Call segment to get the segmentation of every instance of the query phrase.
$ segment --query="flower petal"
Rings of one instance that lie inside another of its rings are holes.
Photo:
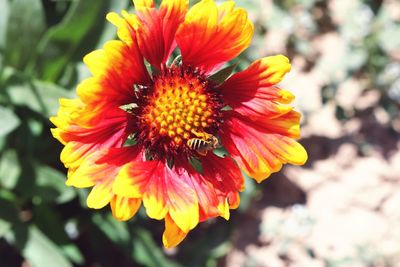
[[[239,168],[230,157],[226,156],[222,158],[212,154],[211,154],[203,159],[203,169],[204,177],[211,182],[212,182],[217,193],[219,199],[219,203],[218,208],[221,212],[221,216],[225,218],[225,219],[229,219],[229,208],[236,209],[239,205],[240,201],[239,192],[244,191],[244,180],[241,172]]]
[[[210,180],[205,178],[204,176],[197,172],[187,163],[186,164],[182,162],[182,167],[190,173],[186,178],[185,182],[191,186],[194,190],[199,204],[199,220],[204,221],[210,218],[219,216],[221,213],[219,209],[219,200],[217,192],[214,184]]]
[[[52,131],[53,135],[65,145],[65,146],[61,154],[61,160],[67,168],[73,168],[77,167],[81,164],[85,157],[98,150],[105,148],[118,147],[122,145],[130,131],[130,126],[128,126],[129,114],[120,109],[114,109],[108,110],[108,112],[94,124],[89,127],[80,125],[88,123],[87,122],[84,115],[81,117],[69,116],[67,115],[76,112],[79,114],[82,111],[71,111],[78,107],[69,106],[70,103],[76,103],[68,101],[64,103],[66,106],[61,105],[58,115],[56,117],[52,117],[51,120],[58,128]]]
[[[203,72],[207,74],[211,73],[225,63],[238,55],[249,46],[253,33],[253,24],[248,20],[246,10],[239,8],[234,8],[234,1],[229,1],[218,7],[216,5],[213,0],[202,0],[191,8],[187,14],[185,20],[179,28],[176,35],[176,39],[182,55],[183,63],[187,65],[192,65],[199,68]]]
[[[137,46],[137,42],[135,29],[137,29],[139,23],[137,18],[136,15],[127,13],[124,9],[122,12],[122,17],[116,13],[115,12],[111,12],[107,14],[106,19],[110,22],[115,26],[117,27],[117,34],[120,40],[124,42],[129,45],[133,45],[132,44]]]
[[[113,192],[118,195],[131,198],[141,198],[146,191],[146,187],[153,174],[158,166],[158,161],[152,161],[142,162],[138,161],[136,162],[131,162],[123,167],[118,174],[115,180],[113,187]]]
[[[171,218],[168,214],[165,218],[165,230],[162,238],[165,248],[171,248],[176,246],[183,241],[187,234],[181,230]]]
[[[244,181],[240,170],[231,158],[227,157],[223,158],[217,156],[212,153],[208,153],[206,157],[202,158],[202,163],[203,175],[194,170],[192,166],[183,160],[175,163],[178,169],[180,168],[188,172],[189,175],[180,177],[192,187],[196,193],[199,205],[200,221],[204,221],[210,218],[220,216],[229,219],[229,208],[236,208],[240,203],[239,192],[244,189]]]
[[[184,170],[180,171],[172,170],[164,163],[160,161],[155,160],[143,162],[139,161],[132,162],[123,167],[116,179],[113,188],[113,192],[118,195],[137,198],[142,197],[148,216],[154,219],[163,219],[168,213],[182,231],[187,232],[195,227],[199,220],[199,213],[198,202],[195,190],[187,183],[189,174]]]
[[[135,6],[135,8],[142,7],[153,8],[154,6],[154,1],[152,0],[133,0],[133,2]]]
[[[141,206],[141,199],[137,198],[129,198],[116,195],[115,194],[113,198],[111,201],[111,208],[113,216],[119,220],[124,221],[126,221],[133,217]]]
[[[288,137],[297,139],[300,138],[300,118],[301,116],[299,112],[292,110],[279,117],[271,118],[263,117],[265,118],[259,118],[257,124],[261,124],[264,131],[271,133],[275,133],[283,135]]]
[[[284,134],[282,127],[280,132],[271,132],[274,122],[279,121],[279,117],[272,121],[266,120],[249,122],[247,118],[240,115],[234,112],[229,112],[226,117],[223,131],[222,140],[225,147],[241,168],[251,177],[260,182],[267,178],[271,173],[279,171],[284,163],[289,163],[299,165],[304,164],[307,159],[307,153],[303,147],[293,139]],[[281,124],[278,128],[288,123],[289,118],[284,116],[283,120],[287,122]],[[299,121],[291,121],[295,126]],[[291,130],[287,129],[288,133]],[[296,118],[294,115],[292,118]]]
[[[51,117],[50,120],[55,126],[61,129],[69,129],[73,125],[88,125],[91,117],[90,115],[87,115],[87,106],[78,98],[74,99],[70,99],[60,98],[59,101],[60,107],[56,116]]]
[[[149,216],[156,219],[165,216],[164,209],[166,209],[174,222],[183,232],[187,232],[192,229],[198,224],[199,218],[199,214],[198,201],[194,189],[183,181],[187,180],[188,173],[183,171],[179,174],[176,170],[172,170],[165,164],[160,162],[154,172],[152,178],[149,182],[143,198],[144,205]]]
[[[127,214],[132,214],[133,217],[134,206],[128,208],[124,206],[130,203],[121,203],[122,199],[115,199],[115,196],[112,190],[114,180],[122,166],[132,160],[136,160],[141,154],[138,148],[134,147],[126,147],[124,148],[104,149],[98,151],[85,159],[83,163],[72,172],[68,172],[68,179],[66,183],[68,185],[78,187],[85,187],[94,186],[88,196],[87,201],[88,208],[101,209],[113,200],[118,202],[112,203],[117,212],[118,218],[126,218]],[[124,210],[118,210],[119,209],[126,209]]]
[[[291,102],[294,97],[290,92],[273,86],[281,81],[286,73],[290,71],[291,66],[288,59],[285,56],[279,55],[261,59],[254,62],[245,70],[235,74],[222,84],[220,88],[225,102],[229,105],[237,112],[252,119],[263,117],[273,118],[279,116],[292,110],[290,106],[279,105],[278,102],[286,104]]]
[[[143,1],[135,1],[135,6],[139,23],[139,25],[136,30],[138,43],[143,54],[147,61],[155,67],[160,69],[161,65],[164,65],[168,59],[172,51],[176,47],[175,38],[175,34],[179,26],[183,20],[188,8],[188,0],[163,0],[159,10],[149,6],[148,4],[144,5]]]
[[[77,93],[81,100],[88,105],[95,106],[100,106],[111,105],[117,107],[125,104],[134,103],[136,99],[133,86],[135,84],[146,84],[150,82],[150,77],[143,62],[143,58],[135,42],[130,46],[121,41],[114,40],[106,42],[104,49],[93,51],[84,57],[84,61],[91,71],[94,76],[83,81],[77,88]]]
[[[92,189],[87,198],[87,206],[90,208],[96,209],[100,209],[107,205],[111,200],[113,196],[112,189],[112,180],[110,179],[104,179],[104,180],[97,182],[95,186]]]
[[[122,167],[126,164],[141,157],[141,153],[137,147],[125,147],[123,148],[116,148],[99,150],[87,157],[73,172],[69,172],[66,184],[70,186],[74,186],[80,188],[93,186],[105,179],[110,179],[113,181]]]

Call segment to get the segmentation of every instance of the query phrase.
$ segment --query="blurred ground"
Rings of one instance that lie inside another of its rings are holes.
[[[400,266],[400,143],[398,111],[391,115],[388,103],[382,101],[393,91],[400,89],[394,82],[388,89],[378,83],[383,76],[392,76],[398,83],[400,75],[400,55],[399,34],[395,46],[388,50],[387,64],[380,75],[374,76],[372,69],[355,67],[355,71],[349,71],[350,65],[374,56],[365,41],[373,32],[374,27],[378,27],[374,17],[384,13],[399,24],[400,18],[400,1],[285,1],[281,3],[264,0],[257,3],[264,7],[266,20],[271,18],[273,11],[290,2],[291,6],[288,13],[282,12],[276,26],[269,30],[258,46],[261,53],[294,53],[292,72],[283,83],[284,87],[294,91],[297,98],[296,106],[306,115],[303,122],[301,143],[305,145],[309,153],[309,160],[306,167],[287,166],[281,173],[274,175],[262,185],[264,191],[241,219],[245,221],[235,230],[233,250],[228,254],[223,265],[228,267],[285,267],[315,267],[320,266],[357,267]],[[286,45],[295,37],[294,48]],[[304,53],[299,53],[297,46],[303,46]],[[377,4],[380,11],[373,11]],[[320,29],[315,35],[315,27]]]
[[[234,250],[227,256],[226,266],[254,266],[265,267],[296,266],[300,267],[317,266],[400,266],[400,212],[399,208],[400,200],[400,168],[400,153],[397,144],[386,158],[378,153],[367,156],[360,156],[350,136],[343,136],[339,142],[329,142],[326,137],[310,136],[303,141],[309,149],[311,161],[306,168],[286,167],[282,174],[273,176],[265,185],[264,196],[251,206],[249,218],[257,218],[256,223],[242,224],[236,229]],[[252,231],[257,231],[255,240]]]

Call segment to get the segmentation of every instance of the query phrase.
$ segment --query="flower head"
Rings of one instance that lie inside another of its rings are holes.
[[[263,58],[253,62],[246,70],[236,73],[219,84],[209,77],[249,46],[253,33],[253,24],[248,20],[246,11],[235,6],[233,1],[227,1],[218,7],[213,0],[202,0],[188,10],[188,0],[163,0],[158,10],[152,0],[134,0],[136,15],[122,12],[122,17],[114,13],[107,14],[107,19],[117,27],[119,39],[107,42],[102,49],[90,53],[83,59],[93,75],[77,86],[78,99],[61,99],[58,115],[50,119],[56,126],[52,131],[53,135],[65,145],[60,158],[69,171],[66,184],[80,188],[92,187],[86,203],[89,207],[98,209],[110,204],[114,217],[120,220],[129,220],[143,203],[149,217],[166,221],[163,242],[166,247],[177,246],[198,223],[217,216],[229,219],[229,210],[239,206],[239,192],[244,189],[242,170],[249,176],[260,182],[287,163],[301,165],[307,160],[307,154],[303,147],[293,139],[299,138],[299,114],[287,105],[294,98],[291,93],[276,86],[290,69],[289,59],[281,55]],[[171,52],[180,50],[181,59],[170,63]],[[219,157],[212,151],[222,145],[228,153]],[[193,168],[192,160],[197,160],[201,166]],[[149,71],[145,64],[151,65],[153,71]]]

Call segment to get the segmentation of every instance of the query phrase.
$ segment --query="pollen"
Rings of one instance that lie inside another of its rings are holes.
[[[174,67],[155,77],[154,78],[154,83],[146,98],[147,103],[144,108],[140,117],[140,122],[145,132],[145,137],[149,144],[157,144],[161,147],[166,147],[176,151],[185,146],[188,139],[193,138],[205,138],[215,129],[218,122],[218,112],[219,106],[218,97],[214,89],[206,79],[195,71],[188,68],[178,67]]]

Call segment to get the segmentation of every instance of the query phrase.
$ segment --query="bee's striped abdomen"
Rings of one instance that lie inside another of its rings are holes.
[[[196,138],[192,138],[187,141],[187,145],[190,149],[195,151],[199,154],[203,156],[204,156],[208,153],[207,152],[212,150],[218,147],[219,143],[217,138],[211,135],[210,136],[208,139]]]
[[[207,147],[209,142],[206,141],[202,139],[196,138],[191,138],[193,139],[189,139],[187,143],[190,149],[195,150],[201,149],[202,148]]]

